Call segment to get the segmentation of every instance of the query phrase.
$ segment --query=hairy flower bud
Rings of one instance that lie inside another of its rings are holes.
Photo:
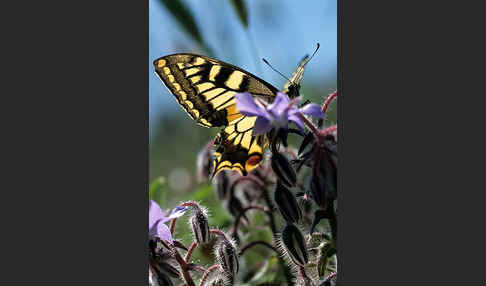
[[[218,262],[221,266],[225,272],[225,274],[232,276],[230,277],[235,277],[239,269],[238,252],[235,243],[227,239],[223,239],[219,244],[216,249],[216,255]]]
[[[167,275],[174,278],[179,278],[180,276],[179,272],[176,267],[175,267],[167,261],[163,261],[165,262],[161,262],[156,265],[156,268],[159,275]]]
[[[283,230],[281,235],[283,245],[288,255],[295,264],[303,267],[308,261],[308,256],[307,249],[303,235],[299,229],[293,224],[287,224]]]
[[[159,286],[172,286],[174,285],[169,277],[164,275],[158,275],[157,280]]]
[[[198,209],[195,213],[190,219],[192,231],[193,231],[194,237],[198,244],[204,244],[210,241],[210,231],[209,226],[208,217],[204,210]]]
[[[282,184],[289,188],[295,186],[297,178],[295,171],[291,165],[288,159],[283,155],[276,152],[272,154],[271,163],[272,168],[277,177],[281,180]]]
[[[212,163],[213,159],[211,153],[211,148],[207,148],[211,146],[212,146],[211,142],[201,150],[198,155],[197,160],[197,181],[200,183],[207,182],[211,173],[212,167]]]
[[[327,208],[327,201],[336,199],[337,195],[337,169],[335,163],[329,150],[321,149],[320,152],[320,159],[315,166],[312,172],[310,180],[310,184],[309,188],[311,197],[316,203],[318,205],[323,208]]]
[[[302,217],[302,213],[297,201],[295,197],[290,190],[283,185],[280,180],[277,180],[277,184],[275,192],[275,201],[281,213],[285,220],[289,223],[298,223]]]
[[[228,192],[231,181],[230,178],[230,171],[225,170],[220,172],[214,177],[213,182],[213,188],[216,192],[217,195],[220,200],[224,200],[225,199]]]
[[[213,279],[209,281],[210,282],[204,284],[204,286],[224,286],[225,284],[225,280],[223,276],[219,275]],[[231,283],[230,285],[232,285]]]

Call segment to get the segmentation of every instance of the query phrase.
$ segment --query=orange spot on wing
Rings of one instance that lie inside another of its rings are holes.
[[[234,121],[235,120],[243,116],[243,115],[239,113],[238,109],[236,108],[236,104],[232,104],[226,108],[227,112],[227,118],[228,122]]]
[[[257,167],[262,160],[262,157],[258,155],[254,155],[247,159],[245,166],[245,169],[249,172],[256,167]]]

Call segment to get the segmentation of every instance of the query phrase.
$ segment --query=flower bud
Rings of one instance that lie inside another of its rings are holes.
[[[272,154],[271,165],[273,170],[276,175],[282,182],[282,184],[289,188],[295,186],[297,179],[296,174],[288,159],[283,155],[276,152]]]
[[[208,219],[207,215],[204,210],[198,209],[192,217],[190,218],[191,226],[195,239],[196,240],[198,244],[204,244],[210,241],[210,232]]]
[[[304,267],[308,260],[308,256],[307,249],[303,235],[299,229],[293,224],[287,224],[283,230],[281,235],[283,245],[285,249],[287,254],[296,265]]]
[[[224,286],[225,284],[225,280],[223,276],[218,276],[216,277],[208,282],[209,283],[204,284],[204,286]],[[230,284],[228,285],[232,285],[234,284]]]
[[[159,286],[172,286],[174,285],[169,277],[165,275],[158,275],[157,280]]]
[[[160,276],[166,275],[175,278],[179,278],[180,276],[179,272],[176,267],[175,267],[168,262],[169,261],[163,261],[165,262],[161,262],[156,265],[156,268],[159,275]]]
[[[337,196],[337,171],[336,166],[330,155],[327,150],[321,149],[320,159],[315,166],[310,179],[310,194],[312,198],[316,203],[318,205],[323,208],[327,208],[327,202],[330,200],[334,200]]]
[[[211,148],[208,148],[209,144],[203,148],[199,153],[197,159],[197,181],[200,183],[207,182],[209,179],[212,168],[212,163],[213,159],[211,153]]]
[[[275,200],[280,212],[284,218],[288,223],[298,223],[302,217],[302,213],[297,201],[295,197],[290,190],[283,185],[280,180],[277,180],[277,184],[274,196]]]
[[[214,177],[213,182],[213,188],[216,192],[217,195],[220,200],[224,200],[225,199],[228,192],[231,180],[230,179],[230,171],[225,170],[220,172]]]
[[[221,266],[227,275],[232,276],[230,277],[235,277],[239,269],[238,252],[235,244],[231,241],[227,239],[223,239],[218,246],[216,250],[216,255],[218,262]]]

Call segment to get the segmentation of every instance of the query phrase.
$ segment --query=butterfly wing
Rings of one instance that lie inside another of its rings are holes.
[[[237,111],[234,95],[238,93],[247,92],[268,102],[272,102],[275,95],[278,90],[270,84],[259,78],[237,67],[209,57],[192,54],[175,54],[160,58],[154,61],[155,72],[161,79],[174,96],[183,109],[199,124],[205,127],[225,127],[218,135],[215,142],[217,146],[214,163],[214,175],[223,170],[235,170],[245,175],[259,164],[263,157],[263,151],[268,141],[264,135],[252,137],[252,131],[256,118],[242,115]]]

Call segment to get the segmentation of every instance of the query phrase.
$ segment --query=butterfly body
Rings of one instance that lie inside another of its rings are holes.
[[[236,66],[205,56],[188,53],[180,53],[162,57],[154,61],[155,71],[186,113],[200,125],[206,127],[223,127],[215,139],[215,147],[216,145],[213,176],[222,170],[233,170],[245,175],[260,164],[263,158],[263,152],[268,143],[266,135],[252,136],[252,130],[257,118],[239,114],[234,96],[237,93],[250,92],[253,97],[257,97],[267,102],[272,102],[278,90],[272,85],[252,74]],[[297,70],[284,87],[284,92],[288,92],[291,97],[298,95],[304,67],[308,59],[304,58]]]

